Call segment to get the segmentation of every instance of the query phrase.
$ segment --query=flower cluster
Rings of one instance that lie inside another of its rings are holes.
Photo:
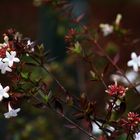
[[[15,110],[11,108],[10,103],[9,101],[8,106],[8,112],[6,113],[4,113],[5,118],[9,118],[17,116],[17,114],[20,110],[20,108],[16,109]],[[9,93],[8,95],[9,87],[10,86],[6,86],[4,89],[0,83],[0,101],[2,101],[4,97],[5,98],[9,98]]]
[[[99,26],[104,36],[107,36],[113,33],[117,25],[117,27],[119,27],[122,17],[122,15],[121,14],[117,14],[114,24],[115,25],[111,25],[107,23],[103,24],[105,23],[101,23]]]
[[[132,112],[129,112],[128,115],[128,120],[132,129],[137,126],[140,122],[140,115],[136,113]]]
[[[117,82],[114,83],[116,84],[109,85],[107,90],[105,92],[109,94],[111,96],[117,96],[121,97],[125,96],[126,92],[128,89],[128,88],[123,87],[125,86],[117,85]]]
[[[7,70],[9,72],[13,71],[12,70],[11,67],[13,67],[14,62],[20,62],[20,59],[16,57],[16,51],[12,51],[15,50],[12,48],[14,48],[10,43],[9,39],[7,35],[4,36],[4,41],[5,41],[2,46],[2,44],[1,43],[0,52],[0,69],[2,74],[5,74]]]
[[[11,76],[13,75],[12,70],[12,69],[16,68],[16,67],[15,63],[19,63],[20,61],[20,59],[16,56],[22,56],[24,54],[29,56],[30,54],[34,52],[34,49],[35,43],[30,41],[30,39],[22,39],[22,35],[18,32],[17,32],[13,29],[8,29],[6,33],[5,32],[3,36],[4,42],[5,43],[0,43],[0,68],[1,74],[5,74],[7,72],[11,72]],[[5,118],[15,117],[20,110],[20,108],[16,109],[12,109],[11,105],[13,97],[12,98],[13,94],[9,94],[8,92],[10,88],[8,87],[10,86],[3,87],[1,83],[0,81],[0,100],[1,102],[4,98],[8,99],[3,101],[3,102],[8,101],[8,112],[4,114]],[[11,92],[13,92],[12,90]]]
[[[120,121],[122,126],[126,128],[127,129],[132,130],[130,131],[135,131],[135,130],[138,126],[140,123],[140,115],[136,113],[132,112],[129,112],[127,116],[127,119],[121,119],[121,121]]]
[[[109,34],[113,33],[113,31],[114,27],[112,25],[106,24],[100,24],[100,27],[102,31],[104,36],[108,36]]]
[[[1,74],[5,74],[7,72],[12,72],[12,67],[13,69],[15,67],[14,63],[19,63],[20,61],[20,60],[17,56],[17,52],[19,50],[15,48],[14,40],[16,42],[17,42],[21,41],[20,34],[15,32],[14,30],[10,29],[3,35],[4,39],[4,43],[0,43],[0,68]],[[9,100],[7,100],[8,102],[8,112],[6,113],[4,113],[5,118],[9,118],[17,116],[17,114],[20,110],[20,108],[16,109],[12,109],[12,108],[10,104],[11,101],[8,99],[11,95],[8,93],[10,89],[10,87],[9,86],[3,87],[1,83],[0,84],[0,101],[1,101],[5,98]],[[9,38],[10,36],[10,40]]]

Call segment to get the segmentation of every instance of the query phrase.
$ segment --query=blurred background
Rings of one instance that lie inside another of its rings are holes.
[[[64,19],[58,16],[60,14],[54,11],[51,7],[46,5],[40,0],[0,0],[0,34],[1,36],[0,41],[3,42],[2,34],[9,28],[14,28],[25,36],[30,37],[33,41],[36,40],[44,44],[47,50],[51,50],[52,57],[55,57],[57,62],[61,61],[61,62],[65,60],[67,55],[66,50],[64,39],[65,34],[68,29],[71,25]],[[0,139],[5,140],[56,140],[54,139],[63,140],[74,140],[78,139],[81,140],[85,140],[88,138],[82,134],[77,130],[70,130],[65,128],[62,119],[52,113],[48,111],[48,113],[45,112],[30,106],[29,109],[28,104],[24,103],[23,108],[18,117],[14,119],[6,120],[1,113],[0,118]],[[123,15],[122,26],[126,28],[131,30],[132,34],[131,33],[132,38],[140,38],[140,0],[68,0],[74,7],[72,13],[72,17],[78,17],[82,13],[86,13],[82,24],[87,24],[93,28],[97,28],[100,23],[112,23],[119,12]],[[133,46],[138,50],[139,44],[138,43]],[[2,111],[4,110],[0,109],[2,113]],[[119,64],[122,65],[122,63]]]

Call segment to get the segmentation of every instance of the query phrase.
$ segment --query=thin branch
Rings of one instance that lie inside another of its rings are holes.
[[[136,93],[139,93],[135,87],[130,81],[122,70],[115,64],[114,63],[113,61],[109,56],[104,50],[97,42],[97,41],[91,38],[90,40],[97,48],[101,50],[101,51],[109,62],[118,70],[121,74],[128,82],[134,89]]]
[[[90,133],[85,130],[73,121],[69,118],[66,116],[64,116],[66,115],[62,113],[58,111],[57,111],[51,107],[51,105],[48,106],[48,104],[44,103],[37,97],[33,95],[33,96],[38,102],[43,104],[43,109],[46,108],[48,108],[55,113],[56,113],[61,117],[63,118],[71,124],[75,126],[77,128],[82,132],[88,136],[89,137],[93,139],[93,140],[97,140],[95,139],[97,138]]]

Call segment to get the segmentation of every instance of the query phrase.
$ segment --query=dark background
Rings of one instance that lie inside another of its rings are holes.
[[[57,35],[58,28],[59,30],[63,22],[58,20],[56,12],[54,15],[53,10],[44,5],[38,6],[40,7],[35,7],[32,0],[0,0],[0,32],[1,38],[0,36],[1,43],[3,40],[2,35],[6,29],[10,28],[14,28],[25,36],[29,37],[33,40],[37,40],[45,45],[46,48],[52,50],[53,56],[57,56],[57,59],[64,59],[65,53],[64,35],[62,34]],[[4,119],[3,114],[0,114],[0,139],[5,140],[50,140],[56,140],[54,139],[63,140],[68,140],[75,139],[86,140],[85,136],[81,135],[78,131],[72,130],[67,129],[62,125],[63,123],[60,118],[56,116],[52,113],[44,113],[34,108],[28,108],[28,105],[24,105],[24,111],[22,111],[19,117],[15,120],[14,119],[8,120]],[[126,28],[131,29],[132,33],[131,36],[134,38],[140,38],[140,0],[84,0],[74,0],[70,2],[76,6],[75,10],[72,15],[77,16],[81,13],[87,11],[86,23],[95,29],[101,22],[106,23],[112,23],[118,13],[121,13],[123,16],[122,25]],[[65,28],[69,27],[67,24],[63,30],[67,30]],[[139,47],[137,43],[135,47]]]

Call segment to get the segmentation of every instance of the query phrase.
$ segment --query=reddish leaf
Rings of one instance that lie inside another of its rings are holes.
[[[113,59],[113,63],[114,65],[118,62],[120,58],[120,54],[118,52],[117,54]]]
[[[21,93],[11,93],[11,96],[15,98],[21,98],[25,96],[25,94]]]
[[[82,14],[76,18],[76,22],[78,23],[82,20],[85,15],[84,13]]]

